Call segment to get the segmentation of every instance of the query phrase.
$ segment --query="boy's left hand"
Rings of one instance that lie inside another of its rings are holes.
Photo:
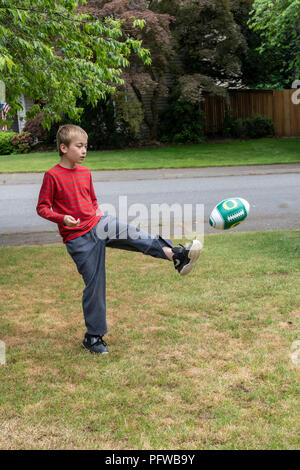
[[[64,225],[68,226],[69,227],[75,227],[79,225],[80,223],[80,219],[78,218],[77,220],[73,217],[69,215],[65,215],[63,221]]]

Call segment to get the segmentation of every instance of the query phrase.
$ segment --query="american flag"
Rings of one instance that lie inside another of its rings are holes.
[[[0,117],[2,120],[6,120],[7,114],[10,108],[10,106],[5,102],[0,104]],[[6,131],[7,129],[7,125],[2,125],[0,129]]]
[[[7,103],[3,103],[3,108],[2,108],[5,114],[7,114],[10,108],[10,107]]]

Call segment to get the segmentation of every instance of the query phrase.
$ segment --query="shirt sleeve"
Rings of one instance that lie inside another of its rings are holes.
[[[52,209],[55,193],[55,182],[53,178],[47,173],[45,173],[42,185],[40,190],[38,202],[36,209],[38,215],[50,221],[54,222],[58,224],[63,224],[64,215],[53,211]]]

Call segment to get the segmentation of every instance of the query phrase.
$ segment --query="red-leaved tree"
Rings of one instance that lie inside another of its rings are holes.
[[[173,39],[170,30],[170,24],[174,18],[168,14],[155,13],[148,8],[149,1],[144,0],[87,0],[87,4],[80,8],[100,19],[111,17],[121,21],[124,41],[128,35],[142,41],[143,47],[150,49],[152,64],[146,67],[136,54],[132,53],[130,57],[130,68],[123,72],[122,77],[125,81],[125,85],[117,89],[116,100],[122,112],[122,117],[136,127],[138,116],[146,125],[151,139],[157,139],[158,115],[158,104],[160,99],[169,95],[165,80],[166,73],[170,59],[174,53]],[[135,25],[135,20],[146,20],[142,30]],[[137,102],[139,104],[140,114],[138,112]]]

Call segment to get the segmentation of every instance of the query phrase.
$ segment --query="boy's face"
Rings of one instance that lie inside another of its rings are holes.
[[[77,163],[82,163],[86,155],[87,151],[87,139],[86,137],[82,135],[83,136],[78,136],[73,138],[69,146],[64,145],[66,144],[61,144],[60,149],[63,154],[61,158],[65,160],[68,160],[71,165],[73,166]]]

